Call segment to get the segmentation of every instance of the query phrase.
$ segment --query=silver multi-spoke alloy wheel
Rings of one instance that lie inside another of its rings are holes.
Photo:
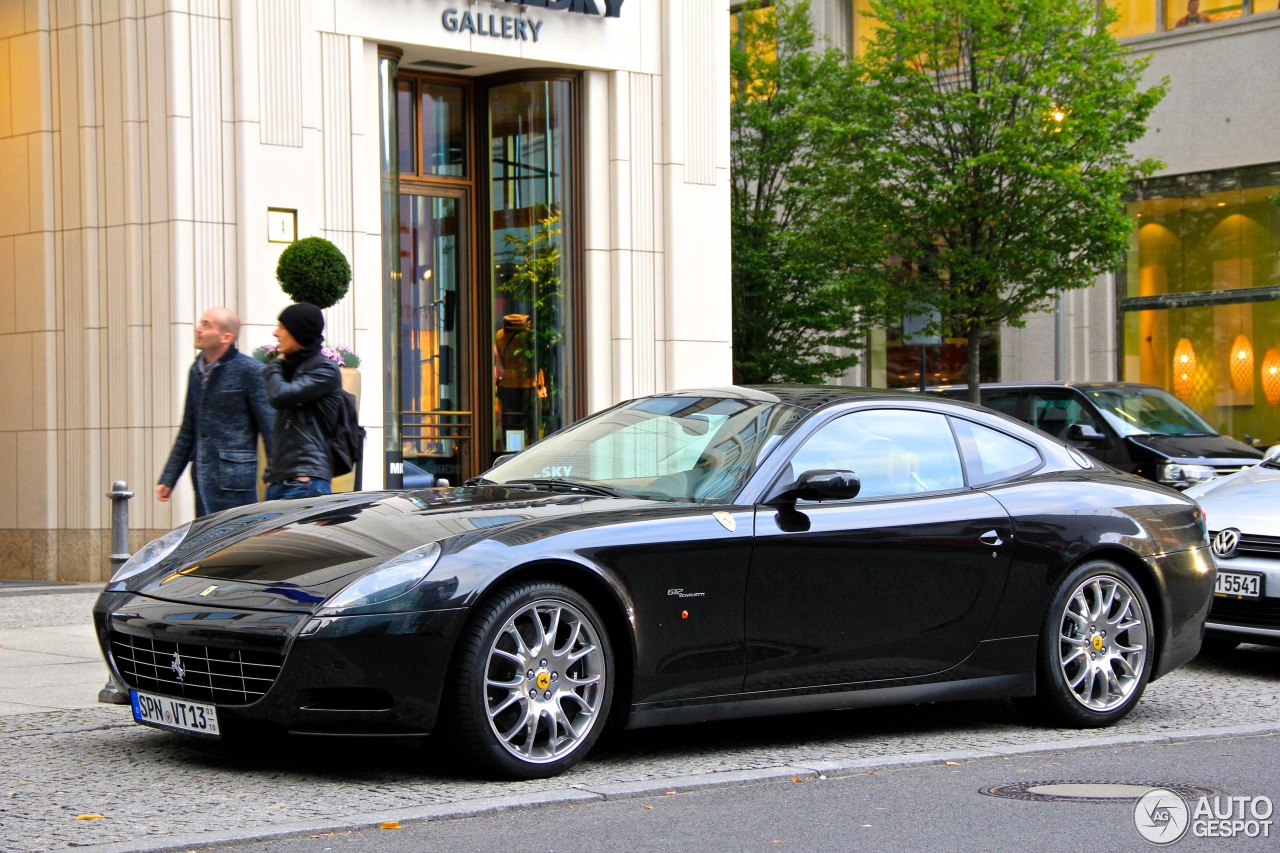
[[[1065,684],[1080,704],[1093,712],[1106,713],[1123,706],[1142,685],[1149,644],[1148,615],[1142,602],[1126,582],[1112,575],[1092,575],[1078,584],[1068,598],[1063,609],[1058,639],[1058,662]]]
[[[600,719],[607,691],[608,662],[595,626],[578,608],[563,600],[548,598],[529,602],[509,617],[495,635],[486,652],[484,694],[489,727],[503,748],[522,763],[545,764],[561,760],[582,746]]]

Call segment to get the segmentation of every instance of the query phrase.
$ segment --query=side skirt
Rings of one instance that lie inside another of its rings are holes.
[[[1035,673],[1024,673],[936,683],[781,696],[766,693],[741,695],[718,701],[672,706],[664,702],[632,706],[626,729],[811,712],[939,702],[1035,695]]]

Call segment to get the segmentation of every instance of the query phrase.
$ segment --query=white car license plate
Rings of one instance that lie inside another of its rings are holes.
[[[1262,594],[1262,575],[1219,570],[1216,575],[1215,586],[1215,595],[1249,598],[1259,598]]]
[[[149,694],[131,690],[130,694],[134,719],[140,723],[212,737],[220,737],[216,707],[211,705]]]

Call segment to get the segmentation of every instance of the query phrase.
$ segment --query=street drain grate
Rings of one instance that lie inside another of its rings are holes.
[[[1203,796],[1214,796],[1219,792],[1210,788],[1170,782],[1066,781],[1031,781],[989,786],[980,789],[980,793],[988,796],[1025,801],[1042,802],[1083,802],[1102,803],[1122,801],[1135,801],[1153,789],[1163,789],[1179,795],[1183,800],[1195,800]]]

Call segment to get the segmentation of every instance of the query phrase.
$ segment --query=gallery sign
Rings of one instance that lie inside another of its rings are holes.
[[[441,18],[443,28],[449,32],[465,33],[509,40],[538,42],[543,22],[526,19],[522,14],[505,15],[447,8]],[[520,14],[532,8],[610,18],[618,18],[625,0],[500,0],[501,4],[517,6]]]

